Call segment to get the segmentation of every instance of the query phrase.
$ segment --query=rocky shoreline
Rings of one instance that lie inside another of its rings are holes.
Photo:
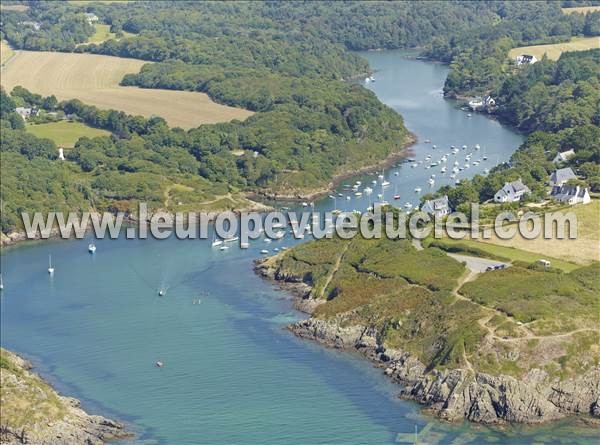
[[[80,400],[58,394],[40,377],[31,371],[32,364],[15,354],[2,349],[2,368],[1,379],[3,414],[0,429],[0,443],[5,444],[67,445],[100,445],[118,439],[122,439],[134,435],[124,430],[123,424],[98,415],[91,415],[82,410]],[[6,405],[14,405],[10,413]]]
[[[474,370],[459,369],[428,370],[423,363],[406,351],[388,349],[379,341],[377,332],[367,326],[353,325],[347,326],[339,316],[331,320],[309,318],[292,324],[286,327],[298,337],[318,342],[325,346],[359,353],[383,370],[386,376],[402,387],[398,393],[401,398],[416,401],[426,406],[430,412],[445,420],[456,421],[466,420],[488,424],[496,424],[508,422],[534,424],[553,421],[574,415],[587,415],[595,427],[600,427],[600,368],[596,367],[576,379],[564,380],[549,380],[545,370],[532,369],[520,380],[508,375],[492,375]],[[319,303],[308,297],[311,287],[294,277],[279,276],[272,258],[256,261],[255,272],[264,278],[275,283],[293,295],[295,308],[310,314]]]

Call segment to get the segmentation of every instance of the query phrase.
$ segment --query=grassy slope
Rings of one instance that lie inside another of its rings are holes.
[[[557,60],[563,52],[576,51],[581,51],[600,47],[600,37],[590,37],[586,38],[580,37],[574,37],[570,42],[542,45],[537,45],[513,48],[509,52],[509,56],[512,60],[519,55],[524,54],[534,55],[537,59],[541,59],[545,53],[550,60]]]
[[[466,274],[464,266],[433,247],[417,252],[408,241],[355,239],[351,241],[329,240],[306,243],[282,254],[274,260],[281,276],[300,278],[312,286],[311,297],[327,301],[316,308],[313,316],[321,318],[335,318],[339,323],[369,325],[378,329],[386,345],[410,351],[431,367],[462,367],[467,359],[476,369],[495,374],[502,373],[519,376],[532,367],[543,367],[552,375],[564,377],[581,372],[598,363],[600,355],[596,348],[585,347],[598,339],[598,317],[600,288],[593,278],[599,273],[598,264],[580,269],[570,274],[532,270],[514,266],[505,271],[488,272],[461,286]],[[509,358],[516,354],[520,357],[519,365]],[[571,332],[583,328],[589,330]]]
[[[51,139],[58,145],[68,148],[72,148],[78,139],[85,136],[89,137],[106,136],[110,135],[109,131],[93,128],[79,122],[61,121],[51,123],[27,125],[26,130],[38,137]]]
[[[27,371],[23,361],[8,351],[0,348],[0,362],[1,378],[0,395],[3,406],[10,406],[11,409],[2,409],[2,423],[16,430],[33,424],[53,422],[63,418],[67,410],[64,404],[53,389],[37,375]]]

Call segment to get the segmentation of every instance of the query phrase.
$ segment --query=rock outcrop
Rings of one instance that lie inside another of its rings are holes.
[[[59,395],[42,379],[36,374],[30,371],[31,365],[24,359],[8,351],[1,349],[1,388],[2,416],[0,424],[0,443],[7,444],[64,445],[100,445],[109,441],[130,436],[124,429],[122,424],[98,415],[90,415],[81,408],[79,400]]]
[[[377,366],[384,368],[387,376],[403,386],[401,397],[418,401],[443,418],[452,421],[467,419],[474,422],[489,423],[509,422],[536,423],[551,421],[575,414],[586,414],[600,418],[600,369],[595,368],[576,379],[562,381],[550,380],[543,370],[533,369],[521,380],[505,375],[493,376],[485,373],[463,369],[434,370],[428,371],[424,364],[407,352],[387,349],[377,341],[377,334],[365,326],[343,326],[336,320],[310,318],[293,324],[288,328],[297,336],[315,341],[330,347],[358,351],[368,358]]]

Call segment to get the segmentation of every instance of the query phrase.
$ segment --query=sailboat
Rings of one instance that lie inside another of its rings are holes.
[[[212,247],[216,247],[222,245],[223,243],[223,241],[221,239],[217,239],[215,235],[213,235],[213,240],[211,244]]]
[[[55,269],[54,268],[52,264],[51,255],[50,253],[49,255],[49,263],[48,272],[51,276],[53,274]]]
[[[0,290],[1,292],[4,288],[2,276],[0,273]]]
[[[93,242],[88,245],[88,251],[90,254],[94,254],[96,250],[96,246],[94,242]]]

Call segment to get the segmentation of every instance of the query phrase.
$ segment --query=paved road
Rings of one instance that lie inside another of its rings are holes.
[[[472,271],[476,273],[480,273],[485,272],[488,267],[493,267],[499,265],[503,265],[510,266],[510,264],[501,262],[499,261],[476,257],[452,253],[448,253],[448,257],[449,256],[461,262],[465,262],[468,268]]]

